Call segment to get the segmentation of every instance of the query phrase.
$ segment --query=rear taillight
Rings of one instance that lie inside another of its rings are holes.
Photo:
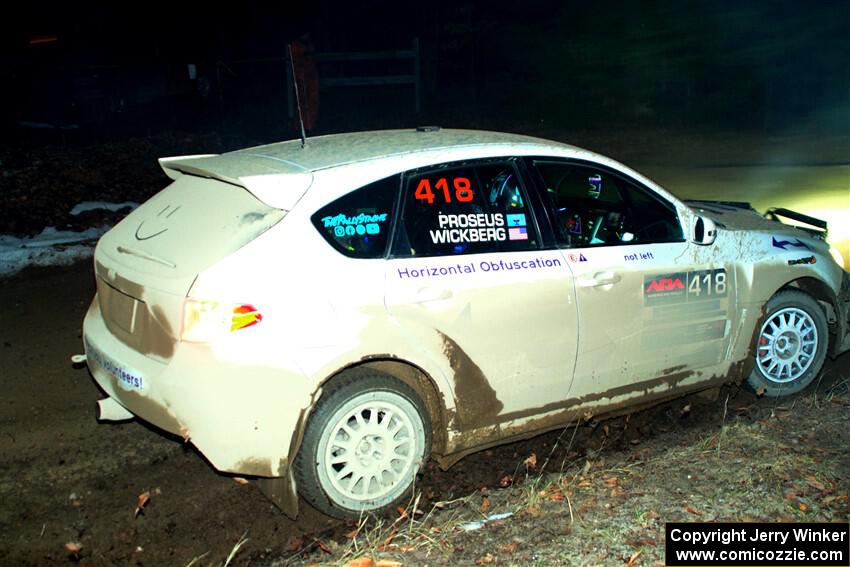
[[[262,321],[262,315],[254,306],[247,304],[235,306],[233,309],[230,331],[235,331],[255,325]]]
[[[262,319],[262,315],[257,308],[249,304],[233,304],[187,298],[184,303],[183,310],[181,340],[189,342],[210,342],[227,334],[258,324]]]

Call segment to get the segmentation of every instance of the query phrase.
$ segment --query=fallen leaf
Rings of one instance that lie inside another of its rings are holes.
[[[360,531],[360,527],[358,525],[358,527],[351,531],[346,534],[345,533],[345,538],[352,539],[358,536]]]
[[[400,517],[403,518],[407,518],[408,514],[406,508],[402,506],[398,506],[400,507],[397,507],[397,511]]]
[[[403,552],[407,552],[414,551],[417,547],[410,545],[399,546],[399,551]]]
[[[303,538],[297,536],[293,536],[289,538],[287,546],[292,551],[299,551],[303,546],[304,542]]]
[[[765,387],[761,387],[756,390],[756,395],[757,397],[761,397],[765,394],[766,390],[766,388]]]
[[[532,470],[537,468],[537,458],[535,453],[532,453],[531,455],[524,460],[524,465]]]
[[[490,506],[490,502],[488,498],[484,497],[481,504],[480,508],[480,512],[483,514],[487,512],[489,510]]]
[[[687,512],[691,514],[698,515],[702,515],[702,512],[699,512],[693,509],[692,507],[688,506],[686,509]]]
[[[331,547],[319,540],[316,540],[315,543],[324,553],[331,554],[332,552]]]
[[[557,492],[552,494],[549,498],[550,500],[555,501],[564,501],[565,499],[566,498],[564,494],[560,492]]]
[[[138,517],[139,514],[143,512],[144,507],[146,506],[150,499],[150,491],[146,491],[138,496],[137,501],[137,505],[134,513],[134,517]]]
[[[390,544],[394,538],[398,530],[397,526],[392,529],[392,530],[388,537],[384,540],[384,541],[382,546],[379,547],[385,548],[390,545]]]
[[[810,476],[806,476],[806,480],[807,484],[820,491],[826,490],[825,486],[813,476],[809,475]]]
[[[475,563],[477,565],[487,564],[491,564],[494,562],[495,558],[492,554],[488,553],[486,555],[476,560]]]
[[[680,410],[679,417],[682,418],[688,415],[691,411],[691,405],[692,404],[688,403]]]
[[[513,476],[509,474],[505,473],[498,479],[498,484],[500,488],[505,488],[511,486],[513,483]]]
[[[620,483],[618,477],[612,477],[610,478],[605,480],[605,483],[610,486],[616,486]]]
[[[233,477],[234,482],[235,482],[240,485],[246,485],[250,483],[247,479],[240,477]]]
[[[65,544],[66,550],[70,553],[75,554],[79,553],[83,547],[81,543],[77,542],[69,542]]]
[[[641,551],[635,551],[637,552],[633,553],[626,563],[627,567],[634,567],[638,559],[642,553]]]
[[[500,551],[507,553],[514,553],[519,546],[519,543],[514,542],[507,544],[502,544],[497,546]]]
[[[609,427],[606,423],[602,428],[604,436],[609,436]]]
[[[806,512],[808,508],[808,506],[804,503],[800,502],[798,506],[799,510],[803,512]]]
[[[541,512],[539,508],[535,506],[533,506],[525,509],[526,513],[531,516],[534,517],[540,516]]]
[[[369,557],[361,557],[359,558],[348,561],[345,565],[345,567],[371,567],[374,561]]]

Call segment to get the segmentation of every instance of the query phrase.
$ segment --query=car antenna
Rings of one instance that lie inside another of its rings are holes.
[[[292,55],[291,43],[287,45],[289,55],[290,69],[292,74],[295,97],[296,104],[301,136],[301,146],[303,149],[306,145],[306,136],[300,103],[299,90],[295,73],[293,56]]]

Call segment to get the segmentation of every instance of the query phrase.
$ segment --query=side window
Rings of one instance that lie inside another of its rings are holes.
[[[646,243],[679,242],[684,240],[681,228],[675,209],[632,181],[603,169],[575,163],[537,160],[533,162],[533,167],[539,174],[545,190],[543,198],[550,213],[558,243],[565,246],[578,247]]]
[[[533,225],[526,194],[512,163],[500,162],[434,169],[416,172],[406,176],[403,186],[403,208],[393,248],[394,255],[403,257],[469,254],[504,251],[520,251],[538,248],[537,232]]]
[[[311,219],[314,226],[337,251],[354,258],[379,258],[384,257],[389,236],[394,201],[399,185],[399,176],[395,175],[370,184],[345,195],[327,205],[312,215]]]

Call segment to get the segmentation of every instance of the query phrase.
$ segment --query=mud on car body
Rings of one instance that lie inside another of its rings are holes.
[[[769,397],[796,393],[814,381],[826,356],[849,349],[850,277],[830,257],[825,224],[803,217],[807,230],[762,217],[745,204],[681,201],[645,177],[613,160],[579,148],[530,137],[488,132],[429,129],[342,134],[268,145],[225,154],[163,159],[160,164],[173,182],[104,235],[95,252],[97,294],[84,321],[84,339],[89,369],[107,397],[98,403],[101,419],[140,418],[192,442],[219,471],[260,478],[260,487],[290,516],[298,513],[298,493],[317,509],[342,518],[389,508],[407,495],[424,460],[433,457],[443,468],[481,448],[560,427],[587,414],[601,415],[738,380]]]

